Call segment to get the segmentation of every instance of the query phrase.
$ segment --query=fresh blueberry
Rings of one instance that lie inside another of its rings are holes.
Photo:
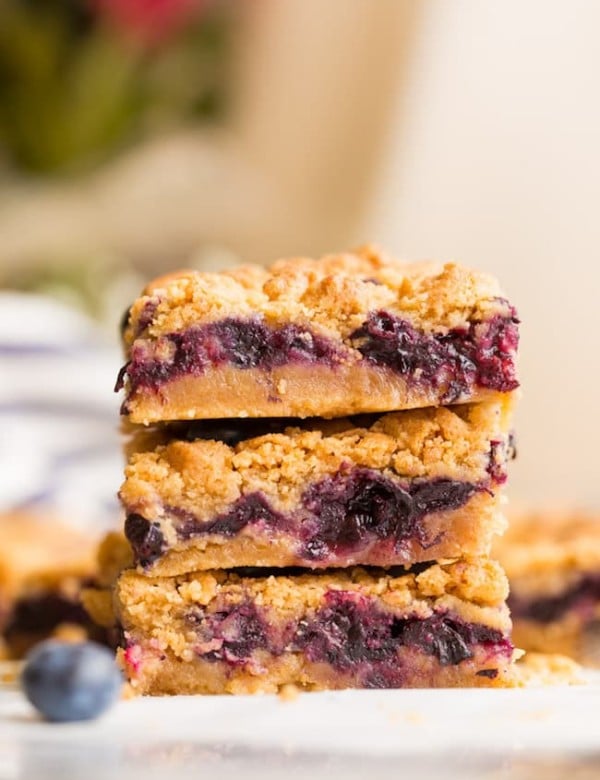
[[[22,686],[28,699],[48,721],[65,722],[93,719],[105,711],[118,697],[123,682],[115,663],[113,653],[106,648],[93,642],[71,643],[48,640],[35,647],[27,657],[22,676]]]

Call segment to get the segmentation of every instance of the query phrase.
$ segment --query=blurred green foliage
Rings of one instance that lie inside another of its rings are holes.
[[[97,164],[127,145],[149,134],[183,123],[215,117],[221,109],[224,85],[224,67],[229,19],[222,3],[210,3],[175,35],[157,45],[144,46],[123,35],[94,10],[88,0],[0,0],[0,157],[10,167],[37,175],[73,174]]]

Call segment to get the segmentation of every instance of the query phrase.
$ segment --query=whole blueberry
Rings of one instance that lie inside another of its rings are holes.
[[[48,640],[36,646],[27,657],[21,679],[24,692],[30,702],[49,721],[62,722],[88,720],[99,716],[118,698],[122,684],[121,675],[115,664],[113,652],[95,642],[70,643]]]

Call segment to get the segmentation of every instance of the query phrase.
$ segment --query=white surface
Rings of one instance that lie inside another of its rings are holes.
[[[0,780],[68,780],[72,778],[124,780],[162,778],[254,779],[339,777],[348,780],[356,778],[529,778],[600,777],[600,679],[585,686],[519,690],[361,691],[301,695],[293,701],[283,701],[276,697],[181,697],[123,701],[101,720],[89,724],[57,725],[41,723],[18,690],[0,691]]]

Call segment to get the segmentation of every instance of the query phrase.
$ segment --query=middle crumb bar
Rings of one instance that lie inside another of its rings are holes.
[[[510,398],[477,404],[391,413],[379,417],[295,422],[270,420],[189,424],[135,437],[120,496],[127,515],[125,530],[137,564],[153,576],[175,576],[193,571],[244,566],[275,567],[298,566],[312,568],[405,565],[445,558],[488,554],[493,535],[505,529],[499,488],[506,479],[506,464],[512,453],[510,432],[511,402]]]

